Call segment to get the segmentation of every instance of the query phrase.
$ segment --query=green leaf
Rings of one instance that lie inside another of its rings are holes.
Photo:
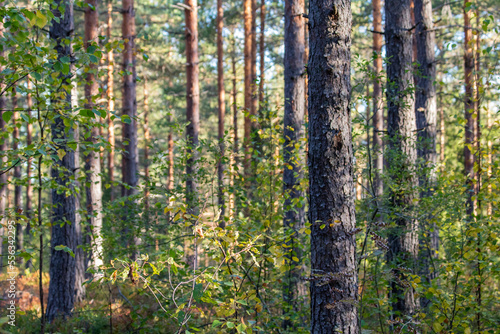
[[[220,326],[222,323],[222,322],[218,320],[214,320],[214,322],[212,324],[212,328]]]
[[[74,259],[75,255],[72,250],[68,247],[63,245],[58,245],[60,246],[56,246],[53,248],[57,251],[60,251],[61,250],[68,253],[69,253]]]
[[[4,111],[2,115],[2,117],[6,124],[7,123],[8,123],[12,117],[13,113],[12,111]]]

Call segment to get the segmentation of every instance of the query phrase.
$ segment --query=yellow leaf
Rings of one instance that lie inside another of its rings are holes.
[[[60,149],[58,151],[57,149],[57,154],[60,160],[64,159],[63,158],[66,154],[66,152],[64,150]]]
[[[296,257],[292,257],[292,260],[296,262],[299,262],[299,259]]]

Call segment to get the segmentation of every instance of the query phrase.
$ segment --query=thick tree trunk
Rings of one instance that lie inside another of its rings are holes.
[[[101,236],[102,224],[102,195],[101,172],[100,151],[95,150],[91,150],[85,158],[86,186],[87,212],[89,220],[87,229],[89,233],[87,239],[91,247],[88,257],[91,266],[95,271],[103,264],[102,259],[102,240]],[[98,43],[98,0],[86,0],[90,6],[85,9],[85,33],[84,40],[86,49],[92,44]],[[85,93],[86,109],[90,109],[94,108],[93,98],[97,96],[99,92],[99,87],[96,73],[98,69],[97,64],[90,63],[86,78]],[[95,124],[91,127],[89,139],[93,146],[97,146],[99,141],[100,117],[98,117]]]
[[[66,96],[53,101],[55,111],[60,117],[54,119],[51,127],[53,144],[56,151],[65,153],[62,158],[54,158],[51,175],[57,186],[68,190],[62,192],[57,189],[52,189],[52,224],[51,243],[50,280],[46,318],[50,323],[57,317],[65,318],[71,316],[74,304],[75,272],[75,258],[69,252],[62,250],[56,250],[55,247],[60,246],[68,247],[72,251],[76,251],[76,232],[75,225],[76,203],[73,180],[75,169],[75,152],[67,145],[67,141],[74,136],[72,128],[65,130],[64,120],[71,112],[71,92],[55,92]],[[54,21],[50,29],[50,36],[56,43],[56,48],[59,60],[63,57],[71,57],[71,43],[65,43],[64,40],[71,40],[74,28],[73,21],[73,9],[72,2],[65,0],[57,0],[55,4],[54,15],[60,22]],[[65,85],[71,85],[71,76],[60,73],[60,78]],[[59,10],[59,6],[65,7],[64,16]]]
[[[185,4],[189,9],[185,9],[186,31],[186,58],[187,100],[186,115],[188,123],[186,130],[186,136],[188,149],[187,151],[188,157],[186,165],[186,193],[189,209],[196,214],[198,210],[197,207],[197,153],[199,130],[200,126],[199,119],[199,74],[198,35],[198,27],[197,4],[196,0],[185,0]]]
[[[110,188],[110,198],[112,202],[114,199],[114,184],[113,186],[114,179],[115,157],[115,141],[114,122],[112,118],[112,114],[115,110],[114,95],[114,78],[113,74],[114,70],[114,56],[113,49],[109,49],[107,56],[107,70],[108,74],[107,81],[107,88],[108,114],[107,118],[108,126],[108,140],[110,145],[110,149],[108,152],[108,173]],[[107,41],[111,42],[112,20],[112,1],[109,0],[107,7]]]
[[[23,226],[20,222],[20,218],[19,215],[23,212],[22,203],[22,187],[20,183],[21,177],[21,164],[17,164],[14,168],[13,178],[15,183],[14,192],[14,206],[16,213],[16,250],[21,250],[24,245],[24,239]],[[17,126],[19,119],[19,112],[14,111],[18,108],[18,103],[17,94],[13,86],[12,107],[13,111],[14,109],[13,120],[14,127],[13,132],[13,151],[19,150],[20,130]]]
[[[464,58],[465,93],[465,99],[464,103],[465,111],[465,118],[466,122],[465,127],[465,140],[464,151],[465,161],[464,159],[465,174],[467,178],[467,193],[466,212],[469,220],[472,220],[475,212],[476,201],[474,199],[474,181],[475,177],[474,166],[475,161],[473,149],[475,145],[476,125],[474,118],[475,107],[474,98],[474,76],[473,72],[474,68],[473,42],[472,35],[472,30],[470,24],[469,13],[465,8],[468,1],[464,0]]]
[[[435,34],[433,30],[432,9],[431,0],[414,0],[415,5],[414,10],[416,23],[417,60],[419,67],[418,75],[416,75],[416,99],[415,103],[416,121],[418,137],[417,153],[421,166],[425,168],[420,178],[419,183],[422,189],[420,194],[421,198],[432,196],[432,186],[435,181],[435,167],[437,163],[436,137],[437,133],[437,107],[435,82],[436,78],[435,47]],[[428,216],[422,223],[426,236],[422,234],[420,242],[421,274],[428,283],[437,276],[431,269],[431,260],[436,258],[439,245],[439,231],[436,224],[431,222]],[[427,298],[421,297],[421,306],[425,308],[430,303]]]
[[[251,173],[250,169],[251,167],[251,142],[252,122],[250,116],[252,113],[252,50],[252,0],[244,0],[244,76],[244,111],[247,113],[244,118],[244,138],[243,142],[244,150],[244,172],[245,178],[249,177]]]
[[[417,195],[413,188],[417,181],[414,169],[417,155],[415,144],[416,140],[416,127],[413,95],[410,88],[413,86],[412,59],[411,13],[409,0],[386,0],[385,4],[386,24],[385,30],[387,57],[388,61],[387,71],[388,130],[389,150],[387,160],[392,162],[389,173],[394,184],[394,188],[390,193],[391,210],[396,218],[394,222],[396,226],[389,230],[388,242],[390,248],[387,255],[388,263],[392,270],[393,278],[390,284],[390,291],[394,316],[413,315],[417,309],[418,301],[415,297],[415,290],[411,287],[403,287],[405,279],[404,268],[408,268],[415,273],[417,268],[416,263],[418,252],[418,221],[412,218],[412,213],[413,202]]]
[[[309,176],[310,198],[309,220],[311,224],[311,264],[313,280],[311,284],[311,334],[327,334],[338,332],[349,334],[359,334],[356,303],[358,298],[358,288],[356,272],[355,252],[356,242],[352,232],[355,227],[354,187],[353,178],[353,153],[351,133],[350,104],[351,84],[350,86],[351,6],[350,0],[311,0],[309,10],[310,54],[308,66],[309,90]]]
[[[286,0],[285,5],[285,35],[284,76],[285,82],[284,141],[283,151],[284,157],[283,188],[285,198],[284,207],[284,225],[290,237],[287,258],[290,268],[284,283],[283,290],[284,300],[286,304],[284,310],[285,320],[283,324],[285,328],[292,326],[291,321],[285,318],[298,311],[298,299],[306,294],[305,286],[300,279],[301,273],[301,263],[302,259],[301,244],[298,238],[298,230],[305,226],[305,209],[294,204],[304,195],[300,188],[300,181],[303,173],[301,168],[303,155],[302,142],[304,131],[304,112],[305,86],[305,66],[304,62],[305,42],[304,18],[300,14],[304,12],[304,0]],[[299,262],[292,259],[299,259]]]
[[[124,198],[137,194],[138,172],[138,150],[137,123],[136,119],[137,111],[136,90],[135,45],[135,19],[134,0],[122,0],[123,9],[122,34],[125,42],[125,46],[123,52],[123,69],[124,73],[123,78],[122,116],[128,116],[122,127],[123,152],[122,159],[122,182],[123,182],[121,194]],[[124,220],[129,227],[124,231],[132,235],[127,236],[129,248],[130,247],[139,243],[139,238],[135,237],[135,232],[130,230],[130,226],[135,219],[134,204],[131,200],[128,200],[126,206]],[[137,249],[132,249],[130,258],[135,259],[137,255]]]
[[[219,225],[223,228],[225,225],[225,209],[224,172],[225,166],[223,161],[225,152],[224,133],[225,109],[225,99],[224,76],[223,44],[222,29],[223,31],[223,18],[224,14],[222,6],[222,0],[217,0],[217,53],[218,61],[217,65],[218,77],[217,84],[218,82],[218,136],[220,151],[220,155],[217,168],[218,176],[218,201],[220,213],[220,220]]]
[[[382,46],[383,44],[382,25],[381,0],[372,0],[373,24],[373,29],[375,32],[372,37],[373,39],[373,51],[376,56],[374,60],[375,79],[373,83],[373,149],[375,157],[375,178],[374,187],[375,195],[378,197],[382,196],[383,192],[383,184],[381,176],[383,172],[384,163],[383,156],[383,152],[382,131],[384,130],[383,117],[383,104],[381,83],[383,66],[382,61]]]

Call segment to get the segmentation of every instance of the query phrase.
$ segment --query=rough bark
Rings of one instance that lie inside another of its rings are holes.
[[[473,116],[475,111],[474,94],[474,76],[473,72],[474,68],[473,42],[472,35],[472,30],[470,24],[469,14],[466,8],[467,0],[464,0],[464,66],[465,88],[464,106],[465,110],[465,121],[466,119],[465,130],[464,161],[465,173],[467,180],[467,193],[466,212],[470,221],[475,211],[476,203],[474,199],[474,180],[475,176],[474,167],[475,162],[473,148],[475,145],[476,123]]]
[[[87,230],[88,233],[87,240],[91,246],[88,254],[89,266],[96,270],[103,264],[102,259],[102,240],[101,236],[102,222],[102,194],[101,173],[100,150],[92,149],[85,158],[86,186],[87,212],[89,218]],[[91,5],[93,9],[90,6],[85,9],[85,33],[84,38],[85,48],[89,47],[93,43],[98,43],[98,0],[86,0],[87,4]],[[97,64],[91,63],[86,77],[85,92],[85,109],[91,109],[95,107],[93,100],[99,94],[99,87],[96,73],[98,69]],[[101,118],[97,117],[95,124],[91,124],[89,141],[94,147],[98,145],[100,136],[99,132]]]
[[[225,223],[224,216],[225,218],[224,169],[225,171],[224,156],[225,152],[224,133],[225,109],[225,99],[224,76],[223,44],[222,29],[223,31],[223,18],[224,14],[222,6],[222,0],[217,0],[217,55],[218,59],[217,66],[218,77],[217,81],[218,87],[218,136],[220,152],[220,155],[217,168],[218,178],[218,202],[220,213],[220,219],[219,226],[224,227]]]
[[[416,24],[416,38],[418,71],[416,77],[416,97],[415,104],[417,135],[417,152],[420,164],[425,168],[420,177],[419,183],[422,188],[420,198],[432,197],[432,186],[435,181],[435,167],[437,163],[436,137],[437,133],[437,107],[435,82],[436,78],[435,47],[435,34],[433,30],[432,9],[431,0],[416,0],[414,9]],[[425,234],[421,234],[420,240],[421,274],[428,283],[437,276],[431,269],[432,259],[436,258],[439,245],[439,231],[436,224],[430,222],[430,217],[426,217],[422,223]],[[421,297],[421,307],[425,307],[430,303],[427,298]]]
[[[60,150],[65,153],[62,159],[54,158],[51,173],[52,178],[58,186],[68,190],[63,192],[56,189],[52,189],[52,226],[51,241],[50,278],[48,300],[46,315],[47,321],[51,322],[57,317],[65,318],[71,316],[74,304],[75,270],[75,258],[69,252],[54,249],[58,246],[66,246],[74,252],[76,247],[75,212],[75,202],[74,186],[72,180],[75,170],[75,152],[66,144],[73,135],[72,127],[65,131],[64,119],[71,111],[71,92],[65,92],[61,98],[53,101],[55,112],[60,116],[53,120],[51,127],[53,144],[56,151]],[[59,18],[59,22],[54,21],[50,29],[50,36],[56,43],[56,48],[59,59],[63,57],[71,57],[71,44],[66,43],[62,40],[71,40],[74,28],[73,23],[73,11],[72,2],[65,0],[59,0],[54,2],[56,6],[53,11],[54,17]],[[71,85],[71,76],[60,73],[60,77],[66,85]],[[58,6],[65,6],[64,16],[59,10]]]
[[[413,202],[417,195],[413,188],[417,181],[414,169],[417,157],[415,132],[416,128],[413,94],[410,89],[413,85],[412,62],[412,44],[410,0],[386,0],[385,5],[386,23],[385,32],[387,56],[388,61],[387,68],[388,131],[389,149],[387,160],[391,162],[389,174],[393,183],[390,194],[391,211],[395,217],[388,236],[389,248],[387,255],[388,263],[392,270],[393,278],[390,283],[390,293],[393,311],[392,316],[413,315],[417,309],[418,301],[415,297],[415,290],[411,287],[403,288],[406,277],[402,268],[410,268],[415,274],[418,251],[418,221],[412,218],[412,210]]]
[[[283,188],[285,197],[284,206],[284,225],[290,238],[287,258],[290,266],[283,287],[283,292],[285,304],[284,312],[285,318],[297,312],[299,307],[298,297],[306,295],[304,283],[300,280],[301,272],[301,263],[291,259],[295,257],[302,261],[301,243],[298,239],[298,230],[305,225],[305,211],[303,206],[299,207],[294,204],[299,198],[304,196],[303,191],[299,188],[302,175],[302,159],[303,155],[302,142],[304,127],[305,72],[304,56],[305,48],[305,32],[304,28],[305,20],[300,14],[304,12],[304,0],[286,0],[285,5],[285,34],[284,39],[285,43],[284,62],[285,96],[284,111],[284,140],[283,153],[284,157]],[[292,325],[290,320],[285,319],[283,327],[287,328]]]
[[[122,129],[123,150],[122,161],[122,180],[123,184],[121,193],[122,197],[128,197],[137,194],[138,172],[138,150],[137,123],[136,119],[137,113],[136,88],[135,45],[135,19],[134,0],[123,0],[122,3],[123,8],[122,35],[124,39],[123,62],[123,69],[124,73],[123,78],[122,116],[128,116],[127,121],[123,122]],[[139,238],[135,237],[135,232],[131,230],[130,226],[135,219],[134,204],[131,200],[127,200],[124,217],[124,222],[128,225],[124,232],[130,234],[127,236],[128,246],[131,248],[139,242]],[[135,249],[132,249],[130,258],[135,259],[137,254]]]
[[[308,66],[309,90],[309,176],[310,198],[309,220],[311,224],[311,256],[312,276],[318,278],[311,282],[311,334],[324,334],[338,332],[349,334],[359,333],[356,304],[358,297],[358,289],[355,258],[355,238],[351,232],[355,227],[354,184],[353,179],[353,153],[351,133],[350,104],[350,56],[352,15],[350,8],[351,2],[347,0],[311,0],[309,12],[310,54]]]
[[[112,112],[115,112],[114,95],[114,78],[113,74],[114,70],[114,55],[112,47],[107,54],[107,70],[108,74],[107,81],[107,101],[108,115],[107,119],[108,125],[108,140],[110,145],[110,149],[108,152],[108,159],[107,164],[109,181],[110,185],[110,198],[112,202],[114,199],[114,188],[113,181],[114,183],[115,154],[115,140],[114,123],[112,117]],[[107,10],[107,28],[106,33],[108,42],[111,42],[112,20],[112,1],[108,1]]]
[[[382,131],[384,130],[383,117],[383,104],[381,83],[383,66],[382,61],[382,55],[383,35],[379,33],[373,33],[372,37],[373,41],[373,51],[376,56],[374,60],[375,79],[373,83],[373,129],[373,149],[375,157],[374,166],[375,173],[374,188],[375,195],[378,197],[382,196],[383,192],[383,184],[381,176],[383,172],[384,163],[383,156],[383,152]],[[373,24],[373,30],[376,32],[382,32],[382,26],[381,0],[372,0]]]
[[[186,74],[187,100],[186,115],[188,124],[186,130],[186,136],[188,149],[187,150],[188,157],[186,165],[186,193],[189,209],[196,214],[197,210],[197,149],[199,142],[198,138],[200,125],[199,120],[199,74],[198,33],[197,0],[185,0],[185,4],[189,9],[185,9],[186,31]]]

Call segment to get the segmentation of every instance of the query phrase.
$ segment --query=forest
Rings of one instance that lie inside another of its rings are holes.
[[[55,333],[278,334],[500,333],[500,102],[500,4],[499,0],[183,0],[0,0],[0,333]]]

